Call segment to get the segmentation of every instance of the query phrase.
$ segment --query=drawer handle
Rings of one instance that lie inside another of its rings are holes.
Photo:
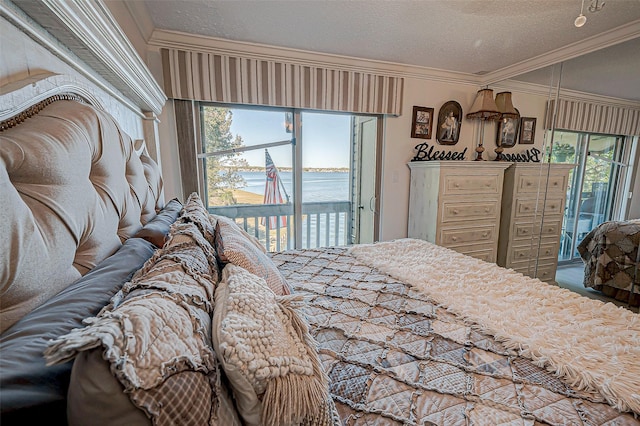
[[[483,238],[486,238],[488,236],[488,232],[484,232],[482,235]]]
[[[456,183],[453,185],[457,188],[459,188],[460,185],[457,183]]]
[[[550,207],[551,209],[555,209],[556,206],[555,205],[551,205]]]
[[[529,208],[530,207],[526,206],[525,205],[524,210],[529,210]]]
[[[452,237],[452,241],[455,241],[453,242],[457,241],[458,238],[454,236]]]
[[[556,181],[554,182],[554,186],[558,186],[559,183]]]
[[[490,208],[486,207],[488,208],[485,208],[485,213],[489,213],[490,212]]]
[[[522,253],[519,253],[519,257],[524,257],[524,253],[520,252]]]
[[[531,186],[531,182],[526,182],[526,186]]]
[[[459,213],[458,210],[454,209],[453,212],[454,215],[457,215]]]
[[[546,255],[550,255],[551,254],[551,250],[546,250],[545,253]]]

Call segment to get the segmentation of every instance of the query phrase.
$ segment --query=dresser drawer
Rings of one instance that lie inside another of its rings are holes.
[[[514,222],[512,233],[514,240],[518,240],[527,239],[540,236],[544,237],[551,236],[558,237],[560,234],[562,219],[557,219],[555,220],[545,220],[541,228],[539,221],[534,222],[526,221]]]
[[[544,244],[540,246],[539,257],[539,261],[545,261],[547,260],[552,261],[556,261],[559,253],[559,242],[549,244]]]
[[[526,263],[538,258],[538,261],[554,260],[558,255],[559,243],[541,244],[539,250],[537,240],[535,240],[530,244],[512,247],[507,259],[507,264],[512,268],[517,268],[519,264]]]
[[[556,263],[538,263],[537,268],[535,262],[531,262],[530,264],[526,264],[520,267],[512,267],[513,271],[519,272],[527,276],[537,278],[542,281],[551,283],[555,282],[555,276],[557,267]]]
[[[473,202],[463,202],[444,200],[442,207],[442,217],[441,221],[443,224],[451,222],[471,220],[480,220],[488,218],[495,218],[500,210],[499,200],[492,200]]]
[[[538,193],[539,189],[541,194],[543,194],[546,186],[547,188],[547,194],[552,193],[564,193],[566,190],[568,176],[552,174],[548,180],[548,186],[547,183],[547,176],[545,170],[541,170],[540,174],[522,174],[518,176],[516,187],[518,193]]]
[[[440,230],[438,244],[447,247],[454,247],[464,245],[482,243],[492,243],[496,241],[498,232],[497,225],[492,224],[476,225],[472,228],[444,228]]]
[[[534,198],[532,199],[527,198],[525,199],[520,198],[515,200],[515,211],[514,218],[523,217],[536,215],[536,213],[540,215],[544,212],[546,214],[562,214],[563,210],[563,198],[547,198],[547,200]]]
[[[448,174],[442,178],[442,196],[461,195],[476,195],[483,194],[501,196],[502,184],[502,175],[468,175],[463,176],[454,174]]]
[[[471,244],[453,247],[448,247],[457,252],[485,261],[492,263],[496,263],[496,255],[494,245],[494,243],[488,242],[490,243]]]
[[[493,248],[478,250],[468,250],[465,248],[460,248],[460,252],[464,254],[483,261],[491,263],[496,263],[496,256],[495,251]]]
[[[557,268],[556,265],[538,265],[536,277],[542,281],[550,283],[555,283],[555,276]]]
[[[547,194],[555,193],[562,194],[564,197],[565,195],[568,182],[568,176],[564,175],[550,175],[547,187]]]

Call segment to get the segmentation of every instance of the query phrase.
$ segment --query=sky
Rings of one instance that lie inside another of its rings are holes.
[[[350,124],[351,116],[347,114],[335,114],[302,112],[302,122],[304,144],[303,151],[303,167],[326,168],[349,168],[350,148]],[[231,130],[232,134],[241,136],[245,146],[262,144],[291,139],[292,134],[286,133],[284,122],[284,111],[262,111],[250,109],[234,109]],[[276,147],[269,148],[269,152],[274,162],[277,167],[292,167],[292,153],[290,145]],[[254,151],[247,152],[243,154],[251,166],[264,166],[265,161],[264,148]]]

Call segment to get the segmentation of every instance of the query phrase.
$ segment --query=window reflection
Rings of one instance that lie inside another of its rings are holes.
[[[604,135],[562,131],[555,131],[553,145],[550,155],[550,162],[555,163],[563,163],[576,164],[576,168],[570,172],[559,257],[559,261],[570,261],[579,257],[576,247],[586,234],[600,224],[611,219],[616,199],[619,195],[615,189],[620,181],[623,168],[623,138],[615,135]]]

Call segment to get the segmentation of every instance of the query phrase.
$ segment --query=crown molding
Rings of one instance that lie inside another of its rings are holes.
[[[488,85],[497,82],[509,79],[516,76],[568,60],[614,45],[633,39],[640,37],[640,20],[636,20],[612,30],[585,39],[554,50],[487,74],[482,77],[482,85]]]
[[[134,48],[115,20],[102,0],[41,0],[37,2],[30,1],[14,0],[15,5],[50,33],[89,67],[81,65],[61,49],[56,49],[56,54],[81,72],[92,81],[96,81],[91,72],[96,72],[143,111],[151,111],[157,114],[161,112],[167,98]],[[43,40],[42,36],[34,34],[38,31],[28,24],[20,28],[37,41]]]
[[[408,65],[391,62],[336,55],[296,49],[279,47],[255,43],[243,42],[182,32],[156,29],[149,40],[149,46],[158,50],[162,48],[177,49],[243,57],[260,60],[279,61],[303,65],[339,68],[341,69],[382,74],[397,77],[405,77],[449,83],[462,84],[477,86],[481,85],[481,78],[477,75],[417,66]]]
[[[636,102],[628,100],[567,89],[561,87],[558,89],[550,86],[513,80],[509,79],[495,83],[489,86],[496,91],[506,90],[521,94],[535,95],[550,100],[555,98],[558,91],[558,98],[569,100],[584,102],[594,103],[616,107],[630,108],[640,108],[640,102]]]

